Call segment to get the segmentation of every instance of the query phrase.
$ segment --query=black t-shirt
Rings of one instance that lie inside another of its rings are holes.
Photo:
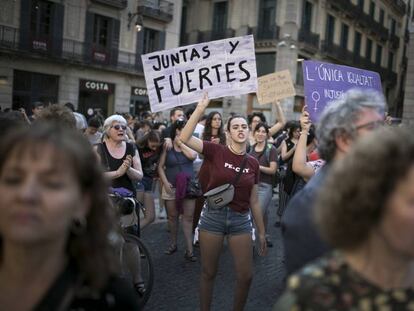
[[[162,132],[161,137],[164,141],[165,138],[171,138],[171,126],[166,127]]]
[[[159,150],[154,151],[147,147],[143,147],[145,148],[139,148],[139,153],[144,176],[152,178],[156,176],[157,170],[157,166],[159,161],[161,150],[161,148],[157,149]]]
[[[132,311],[139,310],[138,301],[132,287],[122,279],[115,277],[110,278],[105,288],[99,291],[93,289],[83,282],[79,271],[74,264],[69,264],[67,268],[58,276],[56,280],[47,292],[43,298],[32,311],[54,311],[58,310],[71,311],[77,310],[92,311]]]
[[[125,153],[122,158],[119,159],[112,157],[108,150],[105,142],[98,145],[98,151],[101,157],[101,161],[104,165],[105,171],[114,171],[118,169],[123,163],[127,155],[131,155],[133,157],[135,154],[135,146],[129,143],[126,143],[126,149]],[[112,181],[112,188],[119,188],[123,187],[131,191],[135,194],[136,190],[134,185],[134,184],[126,174],[113,180]]]

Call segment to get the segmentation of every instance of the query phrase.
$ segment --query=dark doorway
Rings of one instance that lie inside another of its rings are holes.
[[[108,116],[108,99],[109,95],[108,94],[100,93],[96,93],[85,91],[80,91],[79,96],[79,102],[78,111],[86,116],[88,115],[88,110],[91,109],[95,112],[98,110],[100,110],[105,118]]]
[[[13,96],[12,109],[16,110],[23,107],[29,115],[31,115],[32,107],[32,102],[41,101],[47,105],[53,103],[57,103],[58,97],[59,77],[57,76],[23,71],[15,70],[13,78]]]

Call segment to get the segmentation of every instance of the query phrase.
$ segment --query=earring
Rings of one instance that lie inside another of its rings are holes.
[[[71,232],[75,235],[81,235],[86,231],[87,225],[87,221],[85,217],[83,217],[79,218],[73,219],[71,228]]]

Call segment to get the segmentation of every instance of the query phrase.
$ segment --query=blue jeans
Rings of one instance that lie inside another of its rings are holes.
[[[272,185],[270,184],[261,182],[258,186],[258,196],[260,207],[261,207],[263,216],[267,216],[271,204],[273,193]]]
[[[242,213],[237,212],[227,206],[220,209],[214,209],[208,208],[206,204],[205,204],[201,213],[200,219],[198,225],[198,230],[205,231],[215,234],[222,235],[235,235],[248,233],[251,234],[253,229],[251,217],[250,212]]]

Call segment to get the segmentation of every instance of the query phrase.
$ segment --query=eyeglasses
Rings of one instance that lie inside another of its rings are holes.
[[[379,120],[370,122],[357,126],[356,125],[356,130],[364,129],[368,130],[372,130],[376,129],[385,125],[385,121],[383,120]]]
[[[121,130],[119,129],[126,130],[127,126],[125,125],[120,125],[118,124],[110,127],[113,128],[116,130]]]

